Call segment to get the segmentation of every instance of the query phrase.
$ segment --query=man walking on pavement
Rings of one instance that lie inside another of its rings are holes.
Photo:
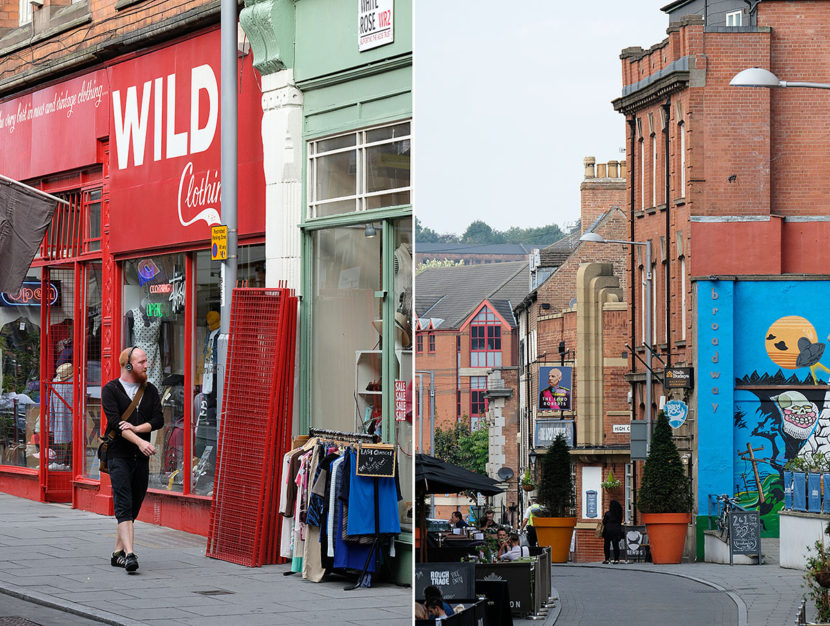
[[[541,514],[543,507],[537,504],[535,496],[530,496],[529,499],[530,505],[524,510],[523,519],[520,527],[520,531],[526,531],[526,535],[528,543],[531,547],[537,547],[537,541],[536,532],[533,523],[533,516]]]
[[[145,351],[138,347],[134,346],[122,351],[119,358],[121,373],[119,378],[111,380],[103,387],[101,397],[102,407],[107,419],[107,432],[113,434],[115,441],[108,446],[107,459],[112,487],[115,516],[118,524],[115,548],[111,558],[111,565],[124,568],[129,573],[135,572],[139,566],[133,547],[134,539],[134,522],[137,517],[148,487],[149,471],[149,457],[156,453],[156,449],[150,442],[150,432],[161,428],[164,424],[160,396],[156,387],[147,381],[148,360]]]

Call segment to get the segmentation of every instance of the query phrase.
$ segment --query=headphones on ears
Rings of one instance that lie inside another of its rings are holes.
[[[128,371],[132,371],[133,367],[131,363],[131,357],[133,352],[136,348],[138,346],[132,346],[128,354],[128,358],[126,363],[125,366],[125,370]]]

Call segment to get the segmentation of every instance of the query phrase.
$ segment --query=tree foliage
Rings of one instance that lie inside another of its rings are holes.
[[[684,513],[690,511],[692,503],[689,479],[686,475],[680,456],[672,436],[671,428],[664,412],[660,410],[651,440],[651,446],[645,464],[637,505],[641,513]]]
[[[555,517],[569,517],[575,502],[575,491],[571,473],[571,465],[569,447],[564,438],[560,433],[550,446],[542,459],[541,476],[537,489],[539,503],[547,509],[548,515]]]
[[[494,229],[482,220],[473,221],[461,236],[453,234],[439,234],[431,228],[424,226],[417,217],[415,223],[415,241],[421,243],[454,243],[477,244],[495,244],[506,243],[532,245],[541,247],[549,245],[564,237],[566,233],[558,226],[554,224],[544,226],[527,228],[512,227],[505,231],[499,231]]]
[[[463,422],[457,422],[453,428],[443,429],[439,428],[434,431],[434,456],[447,462],[482,475],[486,475],[486,465],[489,454],[488,448],[489,442],[488,428],[484,427],[472,432],[467,424]]]

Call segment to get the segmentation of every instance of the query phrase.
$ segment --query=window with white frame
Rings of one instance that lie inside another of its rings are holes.
[[[641,158],[640,171],[640,182],[641,210],[645,210],[645,143],[643,137],[640,140],[640,154]]]
[[[349,133],[312,141],[308,145],[308,218],[316,218],[394,206],[411,204],[410,165],[411,149],[410,122],[403,122]]]
[[[640,282],[641,288],[640,293],[641,297],[640,299],[641,307],[640,305],[641,315],[641,339],[642,343],[647,343],[646,314],[645,301],[646,289],[647,285],[646,281],[645,264],[640,269]]]
[[[738,27],[742,25],[742,11],[734,11],[726,14],[726,27]]]
[[[22,26],[28,24],[32,22],[32,4],[30,0],[19,0],[19,25]]]

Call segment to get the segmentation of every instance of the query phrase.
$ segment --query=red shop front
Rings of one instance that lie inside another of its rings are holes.
[[[95,454],[103,420],[100,407],[101,384],[119,375],[118,356],[123,346],[142,346],[151,362],[148,376],[161,392],[166,426],[152,435],[158,453],[151,459],[151,485],[140,519],[206,536],[216,454],[216,346],[219,322],[220,265],[209,253],[211,226],[220,223],[220,45],[218,28],[212,28],[0,101],[0,173],[62,197],[69,203],[59,207],[20,293],[0,295],[0,491],[41,501],[71,502],[74,507],[111,515],[112,501],[108,476],[99,476]],[[249,58],[239,59],[239,278],[252,286],[264,286],[265,191],[262,166],[260,90]]]

